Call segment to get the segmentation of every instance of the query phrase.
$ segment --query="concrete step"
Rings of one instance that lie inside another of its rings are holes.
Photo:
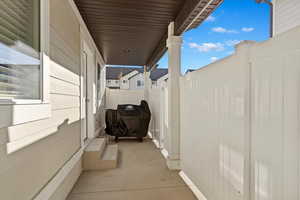
[[[105,138],[96,138],[92,140],[89,145],[85,148],[82,160],[83,168],[84,170],[88,170],[92,169],[94,164],[95,160],[99,160],[100,157],[103,153],[105,149],[107,143]]]
[[[118,153],[118,146],[117,144],[113,145],[107,145],[106,139],[102,138],[96,138],[91,142],[85,150],[83,157],[83,170],[97,170],[112,169],[117,167]]]
[[[106,149],[103,154],[102,159],[103,164],[102,169],[112,169],[117,167],[118,161],[118,152],[119,154],[118,144],[114,144],[112,145],[107,145]]]
[[[94,138],[88,146],[86,147],[85,152],[98,152],[103,153],[103,152],[105,149],[107,142],[106,138]]]

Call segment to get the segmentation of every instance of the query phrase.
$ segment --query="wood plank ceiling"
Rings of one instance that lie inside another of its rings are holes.
[[[184,32],[186,28],[195,28],[224,0],[74,0],[96,43],[106,63],[110,65],[154,65],[163,54],[166,49],[165,45],[168,25],[171,21],[175,21],[175,30],[176,34],[180,35]]]

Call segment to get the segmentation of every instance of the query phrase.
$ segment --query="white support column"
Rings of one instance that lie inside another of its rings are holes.
[[[181,54],[182,36],[174,36],[174,22],[171,22],[168,29],[168,37],[167,41],[168,53],[168,74],[169,72],[168,84],[168,139],[169,144],[167,164],[170,169],[180,169],[180,81],[181,59]]]
[[[150,80],[150,72],[147,72],[147,66],[144,66],[144,98],[149,104],[149,95],[150,83],[151,85]]]

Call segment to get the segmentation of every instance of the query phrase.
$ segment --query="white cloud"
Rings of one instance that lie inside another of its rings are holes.
[[[212,57],[210,58],[212,63],[213,62],[214,62],[218,60],[218,58],[216,57]]]
[[[214,22],[216,19],[216,17],[210,15],[210,16],[207,17],[205,21],[208,22]]]
[[[231,30],[221,27],[216,27],[212,28],[213,33],[214,32],[221,33],[237,33],[239,32],[235,30]]]
[[[192,48],[194,48],[201,52],[219,51],[221,51],[225,50],[224,45],[221,43],[204,43],[200,44],[194,43],[189,43],[189,47]]]
[[[234,46],[240,43],[242,41],[240,40],[229,40],[224,43],[228,46]]]
[[[255,30],[253,27],[243,27],[242,30],[244,32],[251,32]]]

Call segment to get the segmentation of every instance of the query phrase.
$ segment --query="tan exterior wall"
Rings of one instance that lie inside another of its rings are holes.
[[[0,129],[0,189],[1,199],[10,200],[25,200],[34,199],[47,185],[59,171],[81,147],[80,106],[80,88],[81,42],[80,23],[67,0],[50,0],[50,56],[51,61],[50,72],[50,90],[51,118],[44,119],[18,125],[11,127],[5,127]],[[11,137],[20,138],[24,135],[41,133],[50,132],[49,136],[11,154],[7,154],[6,149],[6,145],[9,141]],[[79,161],[63,183],[52,197],[53,200],[64,199],[81,172],[81,162]],[[28,111],[28,115],[32,114]]]

